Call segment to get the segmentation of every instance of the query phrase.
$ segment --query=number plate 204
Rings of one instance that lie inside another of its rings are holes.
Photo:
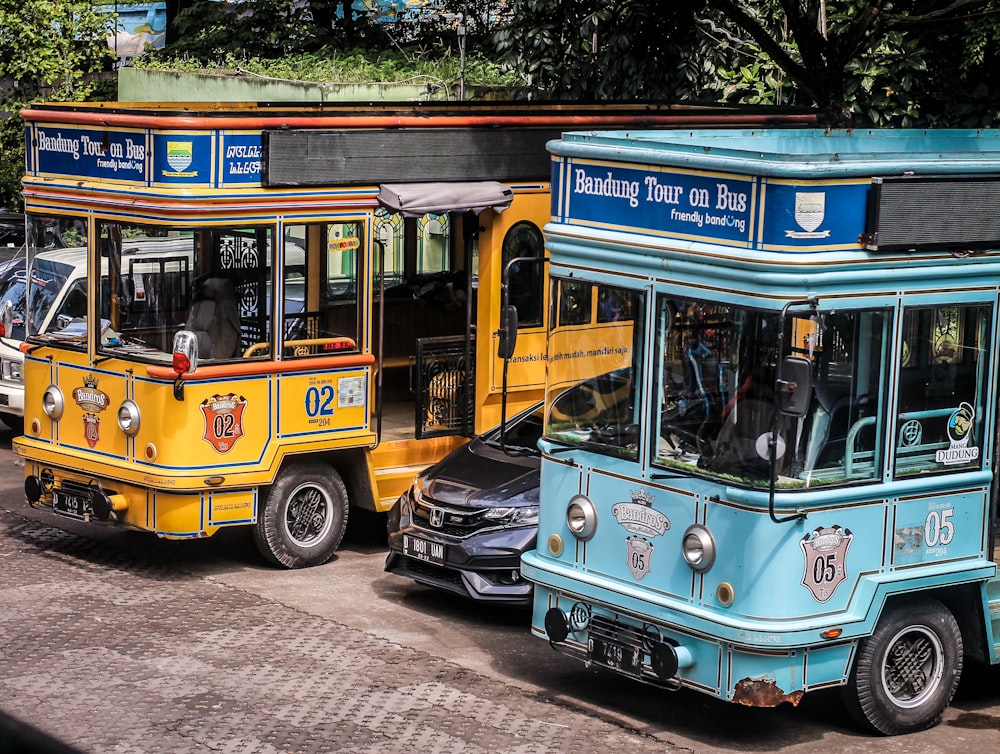
[[[591,636],[588,643],[589,657],[593,663],[609,668],[630,676],[641,677],[642,673],[642,649],[610,640]]]

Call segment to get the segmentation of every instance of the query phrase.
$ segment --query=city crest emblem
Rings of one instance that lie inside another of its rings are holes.
[[[818,230],[825,221],[826,194],[822,192],[796,192],[794,196],[794,209],[793,213],[795,221],[801,230],[785,229],[785,237],[802,240],[829,238],[830,230]]]
[[[237,441],[244,433],[242,423],[244,411],[248,404],[246,399],[231,393],[224,396],[214,395],[201,403],[200,408],[203,414],[205,422],[205,430],[203,438],[207,441],[220,453],[226,453],[230,451]]]
[[[804,573],[801,583],[809,589],[816,601],[823,603],[830,599],[838,587],[847,578],[846,560],[847,552],[854,536],[848,529],[836,525],[832,527],[818,527],[801,539],[800,544],[804,559]]]
[[[191,165],[193,156],[193,145],[191,141],[168,141],[166,148],[167,152],[166,157],[168,165],[176,172],[181,172],[187,169]]]
[[[825,218],[825,193],[803,192],[796,192],[794,213],[795,219],[799,226],[807,232],[816,231],[822,224]]]

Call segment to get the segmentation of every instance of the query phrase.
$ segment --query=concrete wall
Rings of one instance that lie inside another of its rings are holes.
[[[458,98],[458,83],[439,88],[430,96],[426,86],[383,83],[345,84],[294,82],[242,75],[198,74],[148,70],[125,67],[118,71],[118,101],[123,102],[345,102],[431,100],[453,100]],[[466,99],[489,99],[497,95],[496,90],[482,87],[472,87],[466,84]]]

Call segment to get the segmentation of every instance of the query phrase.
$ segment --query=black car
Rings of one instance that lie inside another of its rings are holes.
[[[395,503],[388,516],[389,549],[385,570],[424,584],[480,601],[526,606],[531,604],[532,585],[520,576],[520,554],[535,547],[538,521],[540,462],[537,444],[542,432],[542,404],[538,405],[506,421],[503,443],[499,426],[471,440],[419,475],[409,490]]]

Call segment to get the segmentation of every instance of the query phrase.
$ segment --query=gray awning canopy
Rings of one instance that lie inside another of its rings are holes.
[[[378,197],[379,203],[390,211],[400,213],[405,217],[419,217],[426,214],[443,214],[451,212],[463,213],[470,210],[477,214],[488,208],[500,213],[509,206],[513,198],[512,189],[496,181],[477,182],[382,184]]]

